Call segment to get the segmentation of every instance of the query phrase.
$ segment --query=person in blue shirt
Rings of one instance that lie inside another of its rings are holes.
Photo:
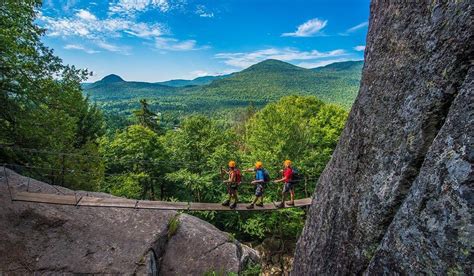
[[[250,183],[254,185],[255,185],[255,198],[251,204],[246,207],[248,209],[253,209],[255,205],[260,207],[264,207],[263,206],[264,185],[266,181],[265,176],[265,171],[263,167],[263,163],[259,161],[255,163],[255,168],[251,168],[244,171],[247,172],[255,172],[255,180]]]

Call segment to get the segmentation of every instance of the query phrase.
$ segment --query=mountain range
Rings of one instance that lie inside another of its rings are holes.
[[[265,60],[239,72],[221,76],[210,76],[202,77],[191,80],[173,80],[156,83],[125,81],[118,75],[109,75],[94,83],[83,84],[84,93],[101,106],[103,110],[118,113],[130,113],[130,110],[137,108],[139,99],[145,98],[155,108],[161,111],[171,111],[184,113],[195,112],[204,112],[248,106],[250,102],[259,107],[287,95],[313,95],[324,101],[340,105],[348,110],[356,97],[360,80],[363,61],[350,61],[333,63],[323,67],[307,69],[277,60]]]

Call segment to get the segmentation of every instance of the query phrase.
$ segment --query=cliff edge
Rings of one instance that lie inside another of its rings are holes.
[[[337,147],[318,183],[303,232],[298,242],[295,257],[293,275],[336,274],[375,274],[393,272],[423,274],[472,273],[472,252],[474,229],[472,222],[473,198],[473,94],[473,11],[471,1],[375,1],[371,3],[371,12],[362,79],[359,93]]]

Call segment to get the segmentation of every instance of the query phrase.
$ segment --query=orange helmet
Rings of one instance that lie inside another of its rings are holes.
[[[255,164],[255,166],[258,170],[258,168],[262,168],[263,164],[261,161],[257,161]]]
[[[291,166],[292,163],[291,160],[285,160],[284,163],[285,166]]]
[[[228,166],[232,168],[234,168],[236,166],[236,162],[234,161],[229,161]]]

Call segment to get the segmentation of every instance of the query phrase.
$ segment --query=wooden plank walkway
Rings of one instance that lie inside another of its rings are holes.
[[[228,207],[223,206],[219,203],[179,202],[155,201],[139,200],[134,200],[122,198],[99,198],[97,197],[68,195],[50,194],[26,192],[17,192],[12,195],[12,201],[32,202],[39,203],[93,207],[102,207],[125,208],[144,209],[167,210],[209,211],[233,211]],[[277,209],[274,203],[267,203],[262,207],[255,206],[255,208],[250,210],[245,207],[249,204],[247,203],[241,203],[233,210],[240,211],[267,211]],[[295,200],[295,206],[290,206],[293,207],[303,207],[311,204],[311,198],[300,199]],[[291,208],[287,206],[284,208]]]

